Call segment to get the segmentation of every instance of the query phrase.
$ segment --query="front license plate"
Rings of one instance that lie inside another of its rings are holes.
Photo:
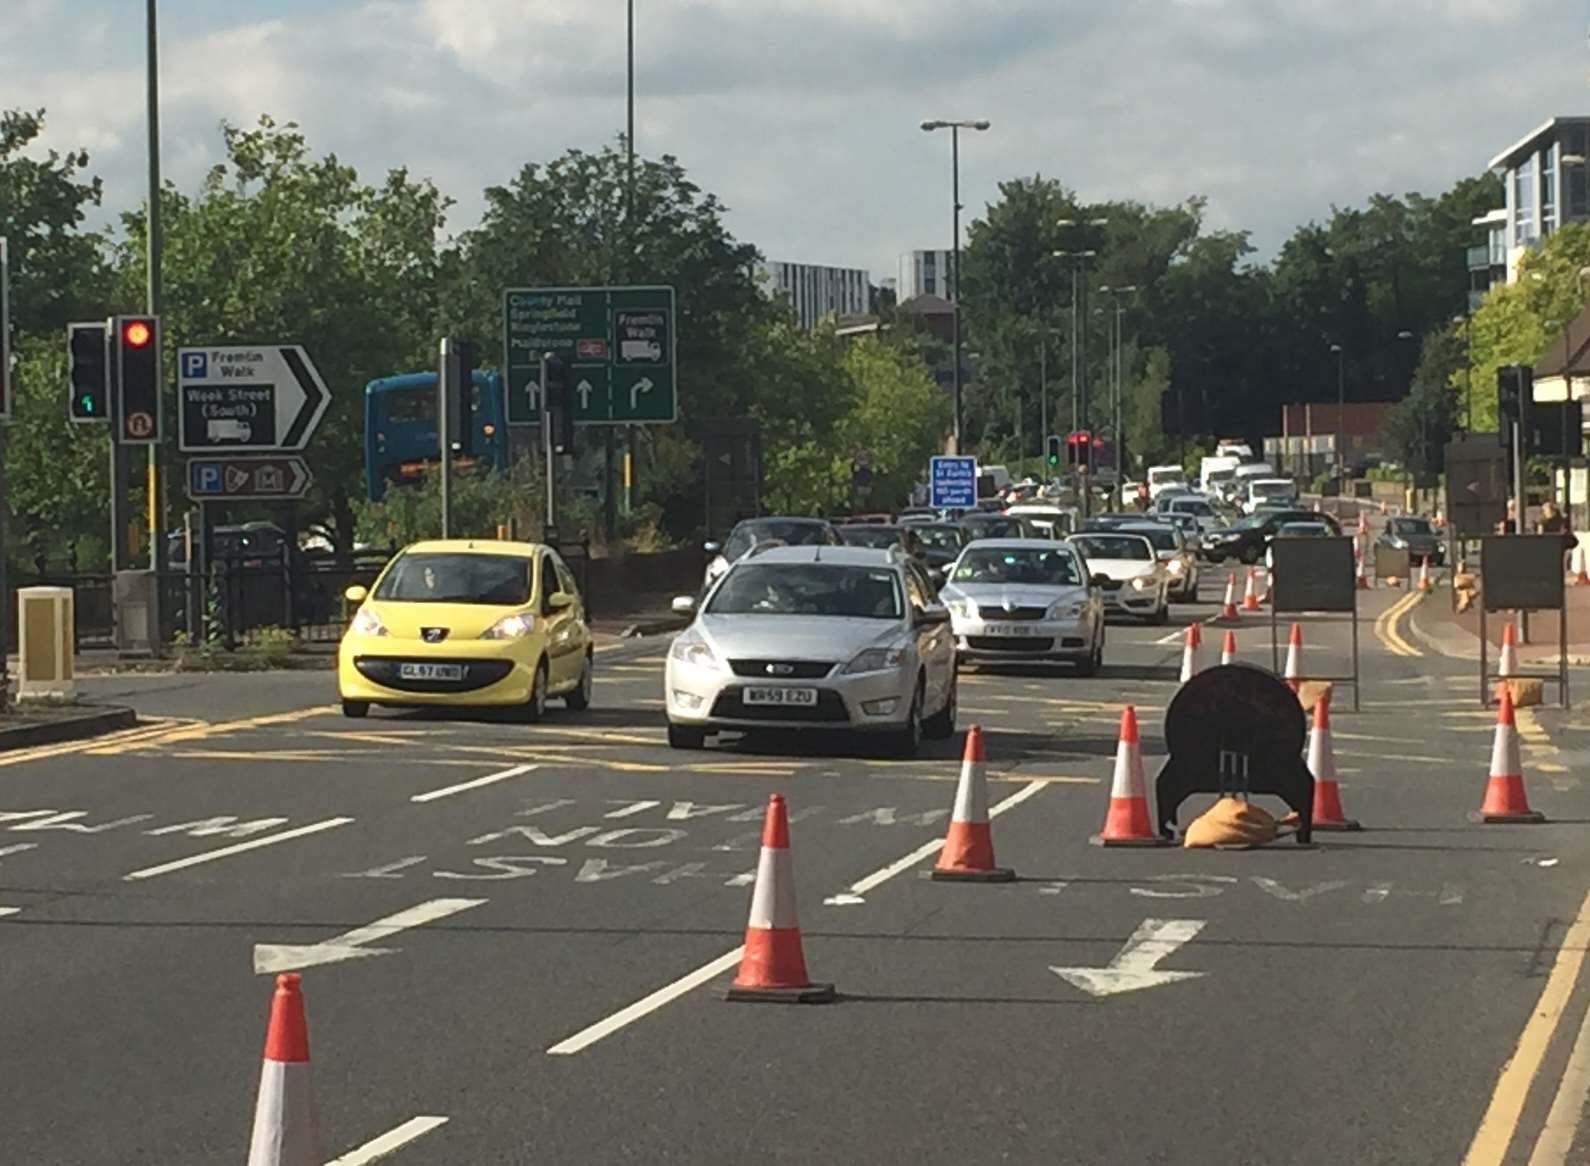
[[[817,702],[817,690],[812,688],[749,687],[744,690],[744,704],[749,705],[777,705],[814,706]]]
[[[986,633],[992,636],[1001,637],[1030,637],[1036,634],[1036,629],[1026,624],[987,624]]]
[[[399,665],[399,678],[406,680],[435,681],[462,681],[464,674],[464,667],[458,664],[424,663],[404,662]]]

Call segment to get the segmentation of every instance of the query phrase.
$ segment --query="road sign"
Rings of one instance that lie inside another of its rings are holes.
[[[936,507],[951,507],[974,508],[977,502],[977,464],[974,456],[937,456],[930,459],[930,505]]]
[[[671,423],[677,419],[675,320],[675,293],[673,287],[509,288],[503,296],[507,415],[509,425],[538,425],[540,416],[538,380],[541,355],[549,351],[562,357],[572,369],[576,424],[630,424]]]
[[[298,456],[195,458],[188,462],[188,497],[195,501],[297,500],[306,494],[313,479],[305,461]]]
[[[184,348],[178,352],[179,450],[193,453],[298,451],[304,449],[329,404],[330,394],[304,348],[294,345]]]

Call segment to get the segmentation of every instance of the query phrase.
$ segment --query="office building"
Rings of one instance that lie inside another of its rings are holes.
[[[1487,274],[1487,282],[1510,282],[1516,278],[1519,260],[1564,223],[1590,219],[1590,169],[1586,169],[1590,147],[1590,117],[1553,117],[1492,159],[1489,167],[1503,179],[1506,205],[1474,221],[1486,237],[1484,256],[1477,245],[1470,252],[1471,292],[1482,268]]]
[[[801,326],[809,330],[825,319],[866,314],[870,307],[870,277],[867,270],[779,261],[771,261],[761,265],[760,272],[770,294],[781,295],[789,302]]]
[[[948,301],[954,298],[952,285],[954,254],[951,250],[916,250],[900,256],[899,297],[901,302],[928,294]]]

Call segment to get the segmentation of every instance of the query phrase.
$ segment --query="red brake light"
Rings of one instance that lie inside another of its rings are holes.
[[[124,333],[124,340],[130,347],[139,348],[146,346],[152,338],[152,331],[149,325],[143,321],[132,321],[125,326]]]

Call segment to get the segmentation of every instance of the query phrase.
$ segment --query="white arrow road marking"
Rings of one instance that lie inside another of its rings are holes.
[[[254,946],[254,969],[258,976],[371,956],[393,954],[397,949],[370,948],[365,945],[485,903],[485,899],[443,899],[428,901],[320,943],[304,945],[258,944]]]
[[[1156,966],[1199,933],[1207,925],[1205,920],[1162,920],[1149,918],[1144,920],[1109,964],[1104,968],[1050,967],[1051,971],[1075,986],[1095,996],[1103,997],[1200,977],[1204,972],[1158,971]]]
[[[634,383],[631,390],[631,411],[635,410],[638,406],[638,396],[645,393],[649,393],[654,387],[654,383],[649,378],[643,377]]]
[[[589,397],[594,388],[588,380],[581,380],[576,387],[576,391],[580,394],[581,400],[581,410],[587,410],[589,405]]]

